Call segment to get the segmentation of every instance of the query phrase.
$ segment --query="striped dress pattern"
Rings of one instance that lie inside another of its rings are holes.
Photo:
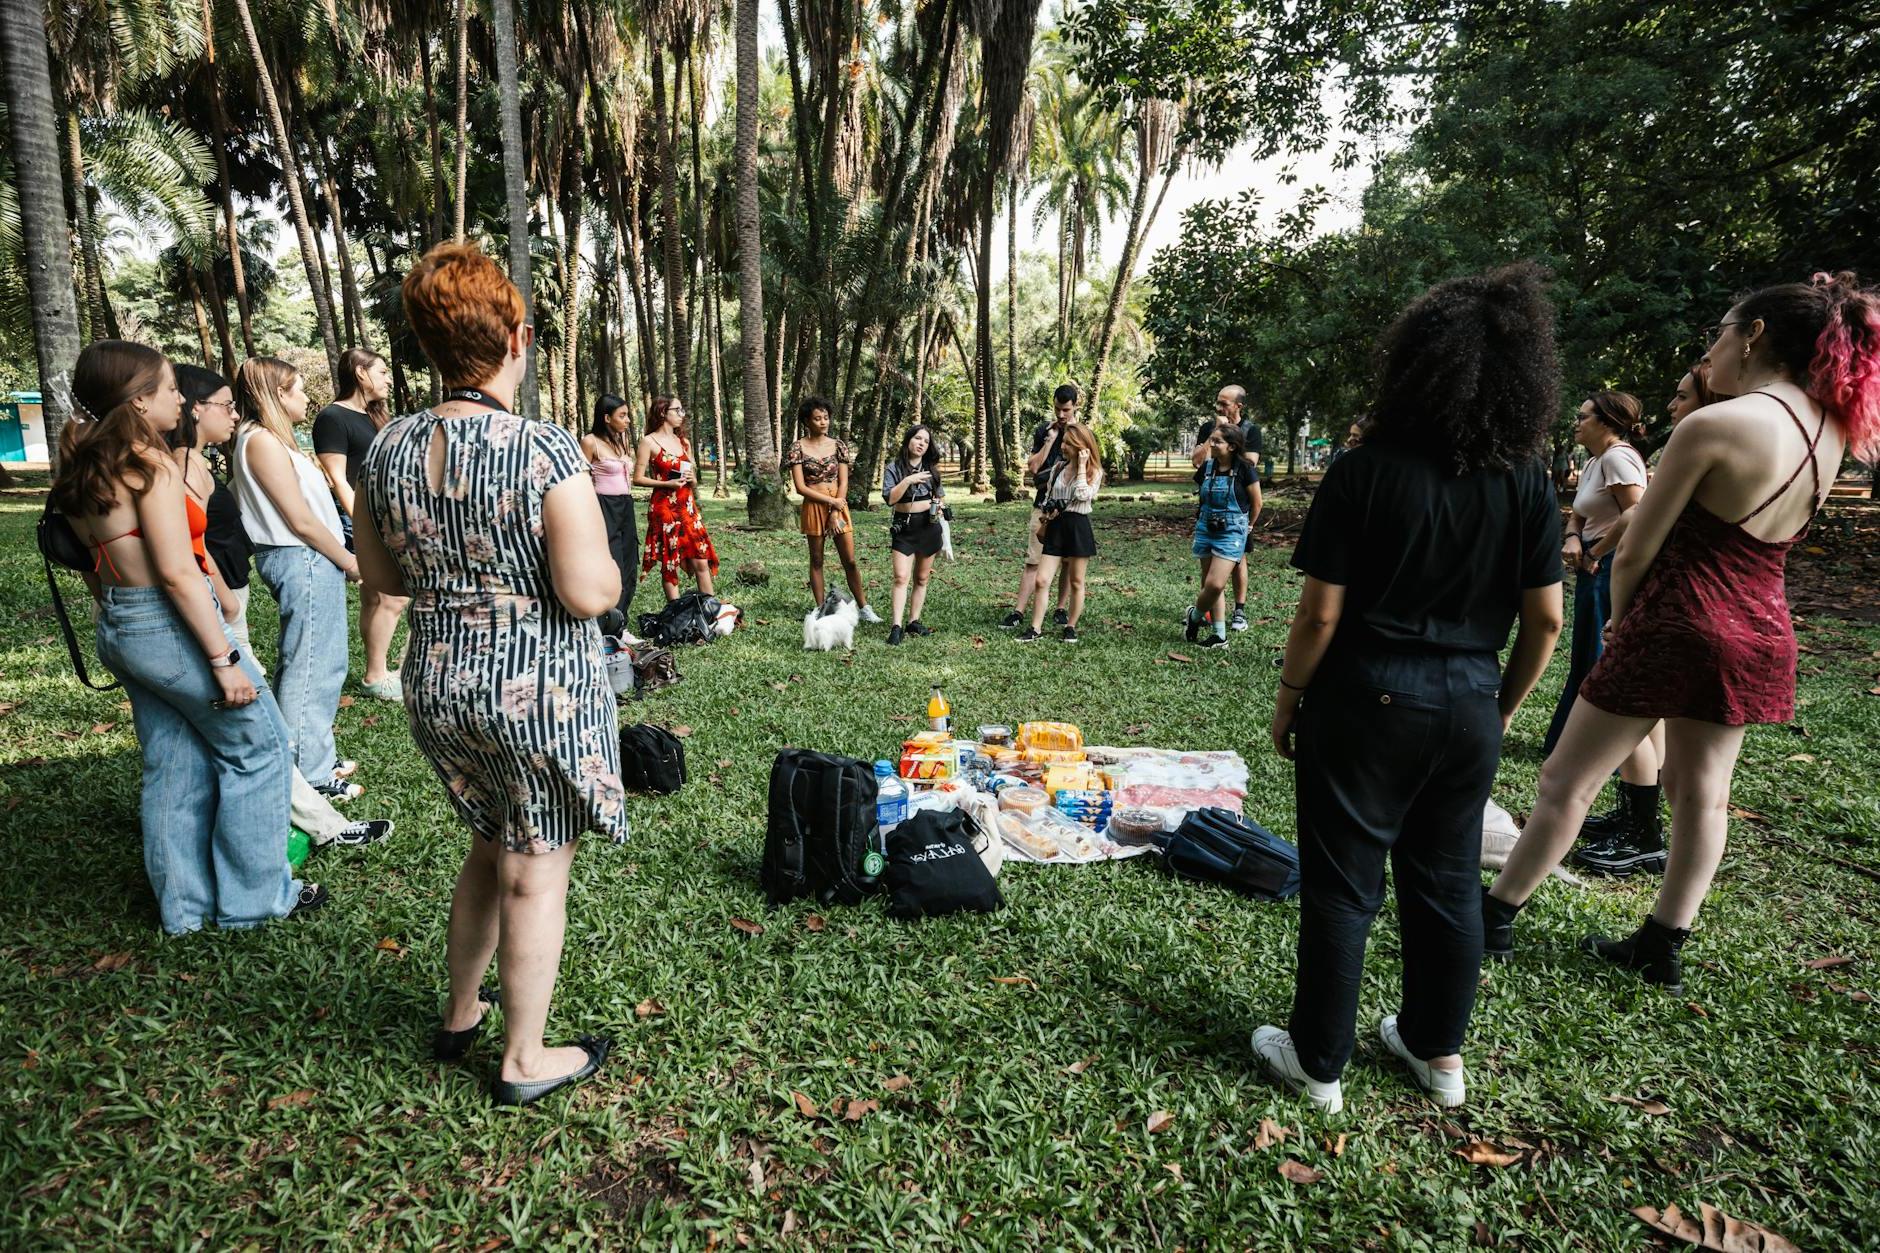
[[[501,412],[447,419],[425,410],[387,424],[368,451],[362,481],[370,514],[411,595],[409,645],[402,672],[405,704],[414,739],[437,773],[461,819],[479,836],[521,853],[550,853],[591,830],[620,843],[629,835],[614,700],[605,675],[598,626],[570,616],[552,591],[543,536],[542,505],[551,488],[590,469],[575,439],[559,427]],[[446,441],[440,492],[429,490],[426,453],[439,430]]]

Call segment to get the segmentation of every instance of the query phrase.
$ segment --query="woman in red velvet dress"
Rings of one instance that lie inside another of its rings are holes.
[[[638,442],[632,483],[652,489],[642,564],[643,574],[658,565],[667,601],[678,598],[681,570],[690,572],[704,595],[713,595],[718,559],[695,500],[696,469],[688,440],[683,431],[685,412],[680,400],[660,395],[651,401],[646,435]]]
[[[1710,384],[1727,398],[1681,420],[1618,551],[1612,578],[1612,613],[1607,650],[1586,679],[1562,737],[1541,775],[1533,818],[1483,903],[1489,954],[1510,956],[1514,914],[1568,849],[1604,779],[1658,718],[1666,719],[1665,785],[1673,815],[1669,863],[1652,913],[1632,936],[1617,941],[1589,935],[1583,945],[1596,955],[1673,989],[1681,987],[1680,952],[1723,854],[1731,781],[1747,725],[1789,721],[1794,707],[1796,649],[1784,584],[1785,558],[1824,501],[1846,450],[1870,459],[1880,445],[1880,295],[1846,273],[1763,289],[1739,302],[1713,331]]]

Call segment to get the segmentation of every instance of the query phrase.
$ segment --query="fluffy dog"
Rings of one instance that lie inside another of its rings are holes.
[[[859,611],[854,601],[840,598],[833,606],[826,605],[810,611],[804,618],[804,649],[811,651],[830,651],[839,648],[848,649],[853,647],[853,634],[859,618]]]

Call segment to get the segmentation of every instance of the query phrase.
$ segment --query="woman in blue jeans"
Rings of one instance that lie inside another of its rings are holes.
[[[234,438],[232,482],[254,550],[254,565],[278,603],[280,618],[280,652],[273,688],[289,729],[297,767],[314,789],[334,799],[351,799],[363,790],[348,781],[358,763],[337,759],[333,726],[348,667],[349,624],[346,585],[359,579],[356,558],[346,547],[330,486],[317,464],[297,447],[292,428],[306,415],[307,398],[299,371],[281,360],[263,357],[244,362],[235,387],[242,417]]]
[[[81,352],[72,377],[73,416],[62,434],[60,467],[50,501],[97,556],[92,588],[98,599],[97,641],[100,658],[118,675],[131,702],[143,760],[141,821],[146,867],[166,933],[193,933],[210,920],[225,928],[242,928],[325,904],[325,890],[293,880],[286,857],[290,769],[287,729],[252,660],[240,655],[205,574],[204,513],[189,500],[163,437],[178,422],[182,401],[169,363],[153,349],[120,341],[100,341]]]

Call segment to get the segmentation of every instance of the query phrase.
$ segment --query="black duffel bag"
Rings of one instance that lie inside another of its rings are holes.
[[[1162,851],[1165,868],[1181,877],[1218,883],[1244,895],[1267,900],[1287,900],[1298,893],[1300,886],[1299,856],[1294,846],[1260,827],[1222,808],[1205,808],[1190,812],[1174,832],[1168,835]]]
[[[652,724],[642,723],[625,727],[620,732],[621,774],[623,783],[629,791],[664,795],[678,791],[687,780],[683,742],[669,730]]]

